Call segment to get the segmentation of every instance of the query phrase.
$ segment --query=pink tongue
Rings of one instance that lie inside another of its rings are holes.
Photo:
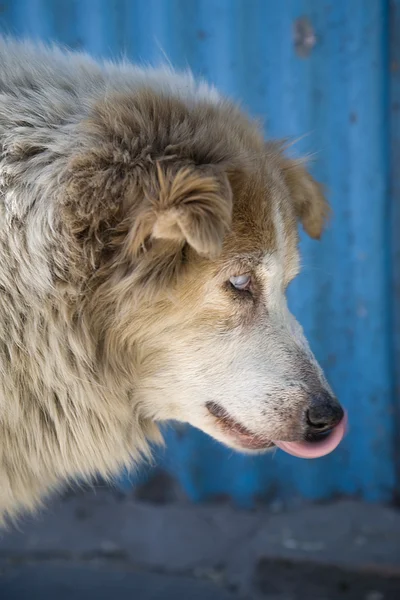
[[[344,417],[338,425],[334,428],[332,432],[320,441],[316,442],[296,442],[274,441],[274,443],[277,447],[291,455],[301,458],[305,458],[309,459],[322,457],[332,452],[341,442],[346,432],[348,419],[347,418],[347,413],[345,413]]]

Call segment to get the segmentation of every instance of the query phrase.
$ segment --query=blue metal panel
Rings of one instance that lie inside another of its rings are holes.
[[[398,461],[395,444],[399,437],[399,409],[395,399],[395,356],[400,355],[400,317],[393,308],[391,278],[394,272],[397,296],[399,283],[395,270],[400,258],[399,242],[390,243],[389,204],[389,114],[388,107],[389,73],[387,49],[389,32],[388,4],[379,0],[287,0],[280,3],[269,0],[14,0],[2,3],[0,30],[19,35],[60,41],[76,48],[85,48],[97,56],[117,57],[123,54],[136,61],[159,64],[167,59],[180,69],[188,66],[218,85],[222,91],[240,100],[249,111],[263,119],[269,135],[302,138],[294,148],[299,153],[316,153],[313,169],[317,177],[326,184],[335,216],[322,244],[302,238],[304,271],[289,293],[292,308],[304,325],[312,345],[336,391],[350,412],[351,431],[344,445],[332,455],[319,461],[303,462],[278,453],[264,457],[245,457],[227,450],[199,432],[185,428],[167,432],[168,451],[158,457],[165,467],[175,474],[194,500],[227,493],[243,504],[251,504],[255,498],[327,498],[337,494],[360,495],[371,500],[390,500],[395,492]],[[396,65],[392,79],[391,146],[394,157],[400,158],[399,133],[400,67]],[[400,226],[399,176],[392,176],[393,221]],[[304,44],[294,44],[297,19],[311,27]],[[391,10],[398,41],[400,0],[393,0]],[[392,53],[400,66],[400,49],[393,34]]]

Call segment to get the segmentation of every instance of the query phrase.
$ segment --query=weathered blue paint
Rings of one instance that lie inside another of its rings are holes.
[[[346,442],[332,455],[319,461],[305,462],[278,454],[264,457],[247,457],[231,452],[199,432],[184,428],[167,431],[168,451],[159,453],[159,461],[180,480],[190,497],[196,500],[227,493],[241,504],[251,504],[255,499],[326,498],[339,494],[360,495],[369,500],[391,500],[398,485],[400,412],[396,368],[400,366],[400,315],[395,298],[399,298],[400,228],[399,162],[400,156],[400,46],[400,0],[389,2],[377,0],[289,0],[279,3],[272,0],[12,0],[1,2],[0,30],[21,36],[60,41],[74,48],[83,48],[100,57],[115,58],[123,54],[136,61],[157,64],[170,60],[175,67],[192,69],[218,85],[223,92],[242,101],[246,108],[264,121],[268,135],[302,138],[293,149],[299,153],[315,153],[314,173],[327,187],[334,213],[332,224],[321,244],[302,238],[304,271],[289,293],[291,306],[304,325],[312,345],[339,397],[349,410],[351,429]],[[307,17],[314,33],[310,37],[307,57],[294,47],[295,20]],[[390,68],[388,49],[390,27],[392,64]]]

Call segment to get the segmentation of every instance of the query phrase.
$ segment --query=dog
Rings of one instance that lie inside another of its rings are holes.
[[[169,69],[139,68],[127,63],[97,63],[87,55],[3,38],[0,42],[0,259],[0,515],[3,520],[37,508],[48,494],[71,480],[99,476],[109,478],[149,453],[149,444],[162,442],[158,424],[169,420],[186,422],[238,451],[261,452],[277,446],[297,456],[316,457],[331,451],[343,437],[345,416],[285,301],[285,289],[299,272],[298,223],[315,240],[321,236],[329,209],[321,188],[301,162],[287,157],[282,143],[265,140],[259,125],[207,83]]]

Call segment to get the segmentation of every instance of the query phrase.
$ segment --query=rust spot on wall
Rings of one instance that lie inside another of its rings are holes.
[[[296,53],[299,57],[304,58],[308,57],[315,46],[317,41],[314,29],[308,17],[301,17],[296,19],[294,23],[294,44]]]

